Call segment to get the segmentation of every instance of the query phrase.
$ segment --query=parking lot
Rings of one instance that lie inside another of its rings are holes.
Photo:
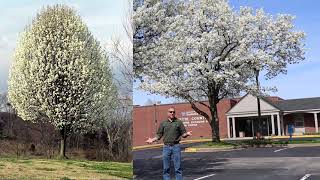
[[[272,148],[252,148],[219,152],[210,152],[182,153],[183,175],[185,180],[198,180],[202,179],[207,180],[259,180],[320,180],[320,147],[274,147]],[[134,159],[134,173],[135,179],[142,180],[151,180],[162,179],[162,161],[161,148],[158,149],[133,151]],[[182,147],[186,147],[189,145],[185,145]],[[172,170],[172,176],[174,173]]]

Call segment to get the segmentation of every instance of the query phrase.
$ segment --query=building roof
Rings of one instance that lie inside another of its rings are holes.
[[[279,101],[273,102],[272,103],[281,110],[284,111],[302,110],[319,109],[320,109],[320,97],[313,97],[315,98],[310,98],[292,99]]]
[[[267,104],[272,106],[279,111],[319,111],[320,109],[320,97],[307,98],[293,99],[284,100],[284,99],[277,97],[265,96],[267,97],[260,97],[261,101],[261,111],[262,109],[262,102],[267,103],[263,105],[265,107],[264,111],[267,111],[271,108],[266,106]],[[247,93],[246,95],[241,98],[235,106],[230,109],[227,113],[228,114],[241,113],[237,111],[241,111],[250,112],[253,110],[251,109],[256,109],[256,104],[252,105],[252,99],[253,95],[251,95],[251,100],[248,101],[248,100],[241,104],[242,100],[246,99],[248,95]],[[237,110],[234,110],[236,108],[237,106]],[[233,109],[235,112],[232,112]]]

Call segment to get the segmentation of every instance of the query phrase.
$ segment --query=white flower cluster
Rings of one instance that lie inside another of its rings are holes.
[[[105,53],[101,48],[98,42],[89,31],[87,27],[76,14],[74,10],[62,5],[56,5],[42,10],[22,34],[15,52],[14,60],[10,69],[8,93],[9,100],[20,116],[25,120],[35,120],[39,118],[45,118],[56,127],[61,129],[66,126],[72,130],[88,131],[100,126],[98,121],[109,112],[117,94],[115,87],[112,82],[112,76]]]

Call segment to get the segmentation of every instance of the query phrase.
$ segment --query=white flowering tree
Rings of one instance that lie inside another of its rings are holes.
[[[66,140],[69,134],[73,132],[86,132],[94,130],[100,126],[109,114],[113,106],[114,100],[117,95],[116,89],[112,82],[112,78],[108,63],[108,60],[98,41],[92,35],[85,24],[72,8],[62,5],[56,5],[42,10],[33,21],[31,25],[27,26],[24,32],[22,33],[16,49],[14,59],[10,71],[8,93],[10,102],[22,119],[34,121],[38,119],[44,119],[53,125],[60,131],[61,137],[60,156],[65,159]]]
[[[207,119],[212,129],[212,141],[220,141],[217,105],[222,98],[235,95],[241,91],[245,91],[257,94],[260,90],[255,85],[255,70],[267,70],[267,76],[276,75],[280,72],[285,72],[286,65],[303,59],[302,39],[305,34],[293,31],[292,17],[288,15],[280,15],[275,19],[261,10],[254,11],[249,8],[240,8],[239,12],[233,10],[225,0],[169,1],[164,2],[155,0],[147,0],[134,10],[134,18],[135,31],[134,42],[134,66],[136,75],[142,79],[141,88],[150,92],[189,101],[193,109]],[[207,99],[209,103],[203,103],[202,99]],[[211,114],[206,113],[206,108]]]

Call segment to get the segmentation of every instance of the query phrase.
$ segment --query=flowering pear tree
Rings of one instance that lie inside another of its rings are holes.
[[[255,14],[251,8],[240,8],[239,12],[233,10],[225,0],[176,1],[167,4],[160,1],[150,0],[145,2],[135,10],[134,15],[135,32],[139,32],[138,38],[134,39],[134,49],[145,51],[134,51],[134,63],[135,73],[142,79],[141,88],[150,92],[170,97],[187,100],[195,111],[206,118],[212,129],[212,141],[220,141],[217,105],[222,98],[235,95],[242,91],[256,93],[260,90],[255,86],[255,74],[252,67],[268,69],[268,75],[276,75],[279,71],[284,73],[287,63],[297,62],[303,54],[301,40],[305,34],[292,31],[292,17],[287,15],[279,15],[276,20],[259,9]],[[159,26],[160,32],[150,38],[150,32],[155,32]],[[209,103],[203,103],[202,99],[207,99]],[[172,14],[161,13],[169,10]],[[262,24],[267,30],[260,28]],[[206,113],[206,108],[211,114]],[[268,34],[263,36],[260,34]]]
[[[66,158],[65,152],[66,146],[66,139],[70,133],[75,132],[83,133],[94,130],[100,126],[108,115],[112,107],[117,93],[112,81],[112,76],[105,53],[101,48],[98,41],[93,37],[88,28],[74,10],[66,6],[60,5],[44,8],[36,17],[31,25],[27,26],[24,32],[22,33],[15,52],[14,60],[10,69],[8,93],[10,102],[17,111],[19,116],[25,120],[35,121],[38,119],[43,119],[50,123],[59,130],[61,135],[60,156]]]

